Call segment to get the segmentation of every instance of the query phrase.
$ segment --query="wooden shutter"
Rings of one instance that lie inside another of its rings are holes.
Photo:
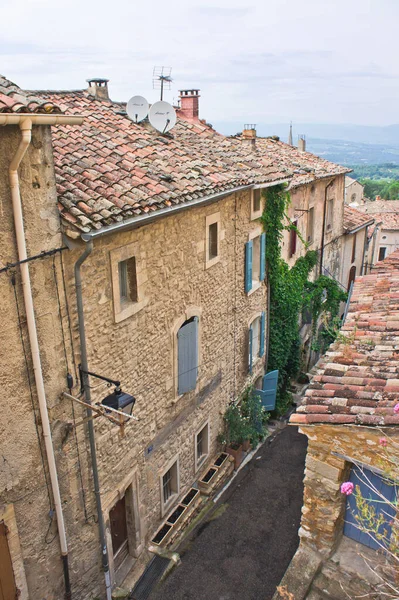
[[[253,333],[252,324],[249,329],[249,333],[248,352],[248,369],[250,374],[252,374],[252,367],[253,359],[252,355],[253,339]]]
[[[268,411],[275,410],[276,404],[276,399],[278,376],[278,369],[263,376],[262,381],[262,390],[254,390],[254,393],[259,396],[263,407]]]
[[[292,224],[294,228],[290,229],[290,257],[291,257],[296,254],[297,236],[297,231],[296,229],[297,225],[297,221],[294,221]]]
[[[368,506],[374,508],[376,516],[382,515],[384,522],[379,529],[379,533],[383,534],[386,529],[386,538],[389,539],[391,532],[391,527],[390,522],[395,516],[395,509],[389,504],[383,502],[380,493],[389,503],[394,503],[399,489],[392,483],[391,485],[384,480],[381,476],[367,469],[362,469],[354,465],[352,468],[349,480],[356,486],[359,486],[362,497],[366,500]],[[354,495],[347,496],[344,529],[344,535],[360,543],[373,549],[380,549],[382,540],[378,543],[374,534],[360,531],[356,517],[358,510]],[[370,489],[370,485],[374,487],[376,491]]]
[[[261,358],[264,354],[265,344],[265,312],[261,312],[260,325],[260,332],[259,351],[259,355]]]
[[[7,528],[2,520],[0,523],[0,600],[16,600],[17,596],[17,589],[15,583],[11,557],[7,539]]]
[[[252,288],[252,273],[253,251],[253,243],[254,242],[250,241],[245,244],[245,292],[248,293]]]
[[[198,317],[194,317],[194,319],[186,322],[179,330],[177,335],[178,341],[178,394],[182,394],[195,389],[198,375]]]
[[[266,237],[266,233],[262,233],[260,237],[260,281],[263,281],[265,277],[265,265]]]

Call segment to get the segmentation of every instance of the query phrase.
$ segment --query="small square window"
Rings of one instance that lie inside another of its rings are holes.
[[[126,260],[118,262],[119,282],[119,290],[121,303],[136,302],[138,301],[137,286],[137,282],[136,261],[134,256]]]
[[[208,260],[212,260],[218,256],[218,223],[217,222],[213,223],[209,226],[209,239],[208,256]]]
[[[178,463],[178,459],[176,459],[163,474],[161,477],[161,497],[162,515],[167,510],[179,493],[179,480]]]
[[[262,204],[261,200],[262,196],[262,190],[260,189],[254,189],[253,191],[252,189],[251,202],[251,220],[254,220],[260,218],[262,214]]]
[[[209,453],[209,425],[208,423],[195,435],[195,462],[197,467],[204,462]]]
[[[205,267],[206,269],[212,266],[220,261],[220,241],[221,237],[220,222],[220,213],[216,213],[207,217],[206,218],[206,249],[205,260],[206,262]]]

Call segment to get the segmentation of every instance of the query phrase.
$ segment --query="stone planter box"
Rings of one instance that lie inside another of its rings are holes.
[[[201,503],[201,495],[199,489],[191,488],[183,498],[168,515],[151,541],[151,544],[155,546],[170,546],[189,524],[196,513],[198,508]]]

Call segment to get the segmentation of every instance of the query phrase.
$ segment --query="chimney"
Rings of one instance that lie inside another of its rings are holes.
[[[293,142],[292,129],[292,123],[291,121],[290,125],[288,141],[288,145],[293,146]]]
[[[255,147],[256,143],[256,124],[245,124],[244,127],[242,134],[242,138],[245,140],[249,140],[250,141],[252,146]]]
[[[199,120],[199,97],[200,97],[198,89],[192,89],[190,90],[180,90],[179,95],[180,105],[179,114],[183,119],[192,120]]]
[[[298,136],[298,150],[302,152],[306,152],[306,139],[304,134]]]
[[[95,78],[91,79],[87,79],[89,86],[87,90],[89,94],[93,95],[96,99],[109,101],[108,89],[108,85],[109,80],[101,78]]]

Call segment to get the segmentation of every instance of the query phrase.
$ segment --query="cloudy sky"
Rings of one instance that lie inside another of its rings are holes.
[[[87,77],[105,77],[110,79],[110,96],[116,100],[126,100],[134,94],[144,95],[152,103],[160,93],[152,87],[153,66],[164,65],[172,67],[173,85],[165,100],[177,100],[179,89],[197,87],[201,89],[200,116],[215,124],[226,122],[251,123],[282,123],[290,120],[313,123],[343,123],[385,125],[399,122],[399,66],[397,44],[399,0],[247,0],[248,4],[234,0],[190,0],[183,3],[176,0],[117,0],[71,0],[62,3],[55,0],[2,0],[2,21],[8,25],[2,28],[0,43],[0,72],[23,88],[58,89],[84,88]]]

